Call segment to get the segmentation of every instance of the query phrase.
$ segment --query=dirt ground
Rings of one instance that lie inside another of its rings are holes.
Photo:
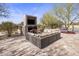
[[[61,33],[61,39],[60,39],[57,41],[51,44],[45,48],[44,49],[40,49],[28,41],[26,40],[24,36],[20,36],[18,37],[12,38],[1,40],[0,41],[0,56],[79,56],[79,34],[65,34]]]

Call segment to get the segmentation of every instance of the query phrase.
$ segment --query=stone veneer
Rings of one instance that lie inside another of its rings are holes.
[[[29,33],[28,34],[26,38],[27,40],[31,42],[35,45],[40,48],[44,48],[45,47],[58,40],[59,38],[60,40],[60,33],[54,33],[47,35],[43,36],[39,36],[33,35]]]

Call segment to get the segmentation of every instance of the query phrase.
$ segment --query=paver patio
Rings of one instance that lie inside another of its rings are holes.
[[[62,32],[61,36],[62,38],[55,42],[51,44],[45,48],[44,49],[40,49],[25,39],[24,36],[20,36],[18,37],[12,38],[1,40],[0,41],[0,56],[40,56],[38,55],[45,56],[57,56],[55,55],[60,56],[69,56],[76,55],[77,56],[78,55],[79,57],[79,34],[63,34]]]

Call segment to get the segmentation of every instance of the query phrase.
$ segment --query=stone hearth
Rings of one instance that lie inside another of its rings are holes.
[[[60,33],[53,33],[41,36],[43,35],[41,34],[37,34],[29,33],[28,31],[28,36],[27,37],[28,41],[32,42],[33,44],[40,48],[44,48],[54,42],[58,40],[59,38],[60,40]],[[45,34],[47,33],[42,33]]]

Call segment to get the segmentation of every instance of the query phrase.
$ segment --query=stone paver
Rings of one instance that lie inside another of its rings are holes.
[[[23,36],[12,38],[1,40],[0,41],[0,56],[40,56],[38,55],[43,56],[69,56],[76,55],[77,56],[78,55],[79,57],[79,34],[61,34],[61,39],[60,39],[57,41],[51,44],[45,48],[41,49],[37,47],[25,39],[24,36]]]

